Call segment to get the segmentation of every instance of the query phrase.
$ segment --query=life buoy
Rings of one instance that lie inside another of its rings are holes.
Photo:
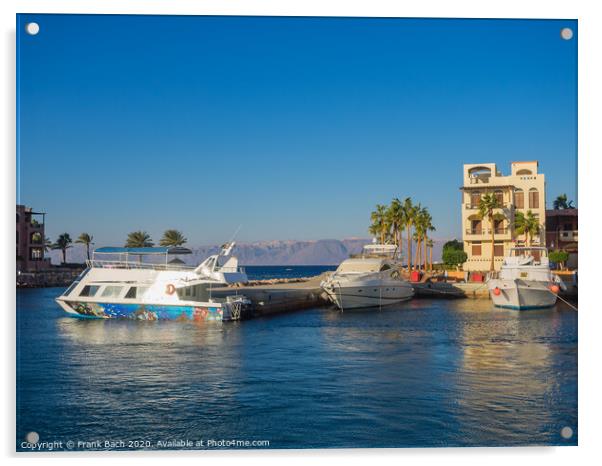
[[[550,291],[555,294],[559,294],[558,293],[560,290],[559,286],[555,284],[551,284],[549,287]]]
[[[497,288],[494,288],[493,293],[494,295],[499,296],[501,293],[501,291],[499,287],[495,287]]]
[[[166,294],[171,295],[172,295],[175,293],[176,289],[174,285],[172,284],[168,284],[166,287]]]

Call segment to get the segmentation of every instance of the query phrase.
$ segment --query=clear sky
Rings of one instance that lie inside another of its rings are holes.
[[[561,192],[577,201],[577,22],[573,20],[480,20],[42,15],[28,14],[17,17],[18,67],[18,201],[47,212],[47,235],[53,239],[64,230],[75,237],[84,230],[94,235],[97,245],[122,245],[129,230],[146,229],[156,241],[167,227],[183,230],[191,245],[211,244],[228,239],[240,224],[239,241],[365,237],[373,205],[409,196],[431,209],[439,238],[460,237],[460,190],[463,163],[494,162],[508,174],[510,161],[538,159],[547,179],[547,205]],[[27,35],[24,24],[36,20],[41,28],[36,36]],[[560,37],[562,27],[572,27],[575,37],[567,41]]]

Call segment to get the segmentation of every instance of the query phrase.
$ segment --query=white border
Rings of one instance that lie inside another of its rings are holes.
[[[602,395],[600,369],[598,358],[602,330],[598,292],[602,287],[596,283],[594,264],[600,262],[600,244],[593,239],[600,235],[600,193],[596,190],[598,173],[602,173],[601,119],[597,117],[601,106],[600,92],[602,77],[600,61],[602,38],[602,25],[593,1],[523,1],[512,0],[493,2],[462,0],[409,2],[376,0],[355,0],[337,1],[319,0],[289,1],[247,0],[211,1],[173,0],[24,1],[2,1],[2,35],[1,90],[5,107],[0,114],[3,146],[2,184],[3,188],[2,216],[7,227],[0,229],[2,275],[0,279],[1,295],[8,298],[0,311],[3,317],[2,366],[5,377],[2,390],[5,406],[0,436],[4,454],[11,464],[15,460],[14,447],[15,415],[14,392],[15,374],[14,261],[13,230],[15,194],[14,50],[15,13],[107,13],[325,16],[475,17],[536,18],[577,18],[579,23],[579,207],[581,215],[580,230],[580,265],[579,368],[579,447],[548,448],[364,450],[309,450],[152,453],[128,454],[127,458],[138,464],[161,464],[170,456],[175,456],[179,461],[197,464],[201,461],[233,463],[239,461],[253,465],[278,464],[285,462],[291,465],[317,461],[331,463],[362,464],[375,455],[383,463],[437,463],[488,466],[522,463],[544,463],[548,466],[593,462],[596,455],[602,418],[599,399]],[[126,455],[122,453],[86,454],[75,453],[43,456],[52,463],[81,462],[84,456],[93,463]],[[17,458],[32,459],[31,455],[19,454]],[[43,455],[32,455],[39,460]]]

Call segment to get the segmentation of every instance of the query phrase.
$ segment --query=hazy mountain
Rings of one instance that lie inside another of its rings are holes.
[[[310,241],[282,240],[267,241],[248,243],[238,243],[235,249],[235,254],[239,259],[240,265],[337,265],[352,254],[360,252],[363,245],[371,243],[371,238],[350,238],[341,240],[329,239]],[[189,246],[193,250],[193,255],[180,257],[187,263],[197,264],[210,255],[218,253],[219,245],[193,247]],[[68,262],[83,262],[85,258],[85,249],[78,244],[68,250],[67,255]],[[442,244],[447,240],[434,240],[435,245],[432,258],[436,261],[440,260]],[[51,257],[54,264],[60,263],[61,257],[61,251],[55,250],[46,254]],[[406,245],[404,240],[404,254]]]

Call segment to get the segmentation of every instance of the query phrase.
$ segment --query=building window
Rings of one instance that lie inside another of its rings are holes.
[[[472,252],[471,250],[472,256],[481,256],[482,252],[481,243],[480,241],[478,242],[473,242],[472,245]]]
[[[537,190],[538,189],[532,188],[529,192],[529,208],[534,209],[538,209],[539,207],[539,194]]]
[[[482,221],[480,220],[472,220],[471,223],[471,234],[482,234]]]
[[[40,248],[31,248],[30,251],[30,260],[34,261],[38,261],[43,259],[43,250]]]
[[[504,220],[502,219],[494,219],[494,230],[495,234],[502,234],[506,233],[504,226]]]
[[[20,216],[17,212],[16,214],[16,223],[18,224],[20,221]]]
[[[494,195],[497,201],[500,205],[503,205],[503,192],[498,190],[494,192]]]
[[[504,247],[503,242],[495,242],[494,245],[494,256],[497,257],[503,257],[504,255]]]
[[[35,232],[31,234],[30,239],[30,243],[33,244],[42,244],[42,237],[40,233],[39,232]]]
[[[474,192],[470,194],[470,203],[471,207],[476,207],[478,206],[480,202],[481,196],[479,192]]]
[[[515,192],[515,207],[518,209],[524,209],[524,193],[522,189],[516,189]]]

